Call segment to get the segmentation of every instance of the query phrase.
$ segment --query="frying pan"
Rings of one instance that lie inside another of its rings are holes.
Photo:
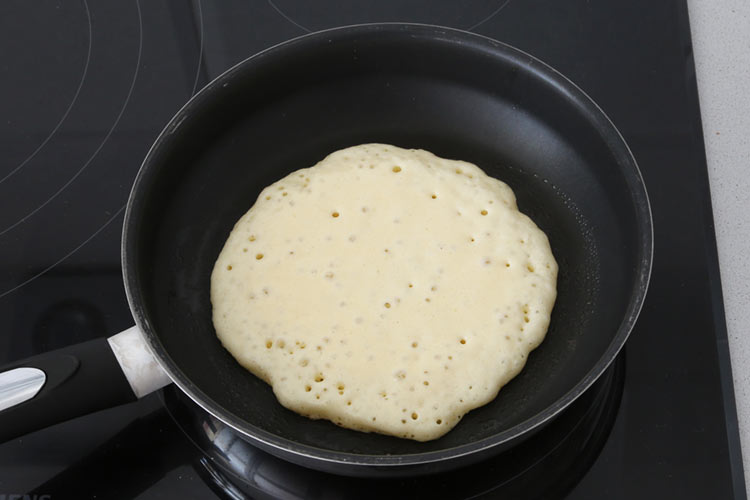
[[[123,275],[129,303],[137,326],[120,334],[13,363],[0,376],[0,441],[68,418],[135,399],[172,381],[199,405],[238,432],[253,445],[294,463],[333,473],[366,476],[430,473],[464,465],[512,447],[550,421],[591,385],[610,364],[628,337],[645,297],[652,261],[652,225],[647,193],[633,156],[619,133],[597,105],[565,77],[528,54],[491,39],[447,28],[408,24],[373,24],[334,29],[298,38],[259,53],[225,72],[190,100],[169,123],[150,150],[134,182],[124,222],[122,248]],[[514,189],[520,208],[547,234],[559,265],[558,296],[546,340],[530,356],[526,367],[490,404],[470,412],[454,430],[426,444],[339,428],[327,421],[312,421],[287,410],[277,402],[269,386],[246,371],[221,346],[212,327],[209,278],[215,260],[235,221],[251,206],[262,188],[296,169],[312,165],[333,151],[369,141],[430,150],[440,156],[473,162]]]

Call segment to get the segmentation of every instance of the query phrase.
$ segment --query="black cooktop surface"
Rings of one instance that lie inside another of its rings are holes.
[[[651,200],[655,231],[655,260],[649,293],[637,325],[621,356],[590,391],[552,426],[509,454],[442,477],[366,484],[297,468],[236,442],[221,458],[202,444],[202,433],[219,431],[173,389],[126,406],[77,419],[0,445],[0,496],[32,492],[52,498],[164,498],[259,497],[344,498],[357,491],[383,496],[389,489],[427,498],[476,496],[588,498],[746,498],[739,444],[686,2],[551,0],[390,1],[212,0],[137,2],[26,2],[18,0],[0,4],[0,136],[2,143],[0,170],[0,363],[95,337],[112,335],[133,324],[123,290],[120,266],[120,233],[125,202],[142,158],[165,123],[193,93],[229,67],[264,48],[311,31],[363,22],[398,21],[438,24],[472,31],[516,46],[555,67],[583,89],[604,109],[628,142],[640,166]],[[222,459],[243,456],[241,475]]]

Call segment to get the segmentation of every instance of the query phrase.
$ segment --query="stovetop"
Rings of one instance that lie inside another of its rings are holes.
[[[655,227],[655,260],[649,293],[637,325],[617,362],[603,380],[600,413],[569,413],[565,434],[589,428],[582,439],[563,442],[565,456],[580,457],[563,489],[534,489],[558,476],[543,462],[532,477],[526,468],[514,476],[500,470],[508,457],[470,467],[466,489],[449,477],[393,483],[391,487],[429,497],[433,487],[452,496],[538,495],[571,498],[746,498],[742,468],[686,2],[509,0],[348,2],[285,0],[224,0],[30,3],[19,0],[0,4],[0,136],[3,144],[0,178],[0,363],[98,336],[109,336],[132,325],[122,283],[119,252],[123,210],[139,164],[162,127],[191,95],[230,66],[271,45],[319,29],[364,22],[399,21],[439,24],[473,31],[516,46],[552,65],[585,90],[608,114],[633,150],[650,193]],[[0,496],[31,492],[56,498],[206,498],[248,494],[248,490],[220,468],[179,415],[173,390],[131,404],[78,419],[0,445]],[[344,497],[346,480],[287,467],[285,463],[257,451],[251,496],[285,495]],[[493,488],[494,479],[517,489]],[[284,487],[304,481],[304,489]]]

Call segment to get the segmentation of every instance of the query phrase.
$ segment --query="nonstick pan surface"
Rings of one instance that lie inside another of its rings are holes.
[[[473,462],[517,443],[563,410],[607,368],[625,342],[645,296],[651,266],[652,232],[647,193],[632,155],[615,127],[587,96],[564,77],[531,56],[499,42],[464,32],[422,25],[380,24],[335,29],[295,39],[256,55],[226,72],[192,99],[166,127],[147,157],[132,190],[123,233],[123,262],[126,287],[135,318],[164,369],[193,400],[260,448],[301,465],[340,474],[371,475],[433,472]],[[453,430],[438,440],[424,443],[342,429],[327,421],[313,421],[282,408],[269,386],[240,366],[217,340],[211,321],[210,276],[214,262],[235,222],[254,202],[262,188],[297,169],[310,166],[335,150],[369,141],[430,150],[439,156],[472,162],[514,188],[520,208],[546,232],[559,265],[558,296],[546,340],[529,357],[526,368],[487,405],[470,412]]]

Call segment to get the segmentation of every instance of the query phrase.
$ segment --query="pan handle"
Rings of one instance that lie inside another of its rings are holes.
[[[100,338],[31,357],[0,368],[0,443],[69,419],[133,401],[172,382],[147,348],[140,332],[135,326],[109,338]]]

